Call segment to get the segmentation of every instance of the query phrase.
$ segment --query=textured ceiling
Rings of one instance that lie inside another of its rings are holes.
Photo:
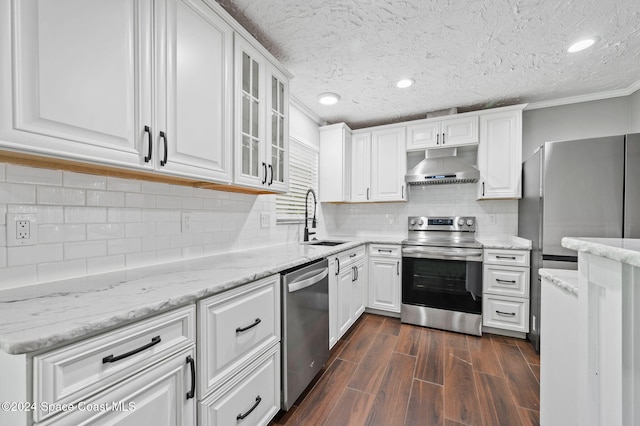
[[[218,0],[222,6],[255,36],[295,76],[291,83],[290,93],[319,116],[330,123],[345,121],[353,128],[423,117],[427,111],[455,107],[464,111],[528,102],[543,101],[626,88],[640,80],[640,0],[405,0],[401,1],[381,0]],[[588,50],[572,54],[565,53],[568,45],[584,36],[599,36],[599,42]],[[338,104],[330,107],[318,104],[317,95],[326,91],[337,92],[342,98]],[[394,86],[400,77],[413,77],[417,82],[412,88],[401,90]]]

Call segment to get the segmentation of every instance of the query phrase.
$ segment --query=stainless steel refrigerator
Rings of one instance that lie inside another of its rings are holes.
[[[518,236],[532,240],[530,291],[530,330],[528,337],[538,352],[540,345],[540,301],[541,281],[538,272],[539,268],[577,269],[577,252],[561,247],[561,239],[566,236],[585,237],[640,238],[640,134],[544,143],[530,158],[523,162],[523,196],[519,203]]]

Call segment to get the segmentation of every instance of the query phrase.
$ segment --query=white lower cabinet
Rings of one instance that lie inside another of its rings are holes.
[[[375,309],[397,313],[400,313],[401,293],[401,257],[400,246],[396,245],[386,245],[372,244],[369,248],[369,270],[370,278],[368,284],[368,307]]]
[[[365,308],[367,299],[367,287],[368,277],[365,247],[361,246],[341,253],[329,259],[329,348],[332,348],[335,344],[349,329],[362,314]]]
[[[192,373],[195,351],[193,347],[180,352],[119,384],[108,391],[77,403],[75,410],[62,413],[50,421],[46,421],[38,425],[73,426],[96,424],[110,424],[124,426],[152,425],[157,426],[180,426],[195,425],[196,414],[195,395],[195,378]]]
[[[529,281],[530,271],[530,250],[484,249],[483,274],[483,327],[491,327],[491,332],[498,333],[502,331],[520,333],[516,336],[522,337],[529,331],[530,285]]]
[[[250,425],[266,425],[276,415],[280,408],[280,374],[281,370],[280,355],[280,345],[277,344],[217,390],[199,403],[199,424],[210,426],[223,426],[239,424]]]
[[[241,424],[250,425],[267,424],[280,409],[280,370],[281,311],[280,275],[273,275],[262,279],[202,300],[198,302],[198,326],[199,394],[199,424],[204,426]]]

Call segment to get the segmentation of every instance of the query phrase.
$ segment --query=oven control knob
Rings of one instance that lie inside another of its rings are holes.
[[[467,219],[466,223],[468,226],[472,226],[474,223],[475,222],[471,219]]]
[[[464,219],[459,219],[457,223],[459,227],[460,226],[464,226],[465,223]]]
[[[416,224],[416,220],[415,219],[411,219],[409,223],[411,224],[409,225],[414,225]]]
[[[417,223],[420,227],[421,226],[424,224],[424,221],[421,219],[418,219]]]

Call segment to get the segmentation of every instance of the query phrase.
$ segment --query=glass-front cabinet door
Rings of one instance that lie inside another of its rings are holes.
[[[269,101],[270,121],[267,123],[268,127],[267,135],[269,140],[267,156],[269,162],[268,169],[268,179],[267,184],[270,190],[286,192],[288,189],[288,152],[289,130],[289,107],[288,103],[289,99],[287,79],[276,70],[270,67],[268,74],[270,86]]]
[[[263,56],[243,39],[236,35],[235,41],[236,53],[236,134],[235,182],[242,185],[264,189],[268,182],[268,166],[265,156],[265,103],[266,92],[264,87],[266,62]]]

